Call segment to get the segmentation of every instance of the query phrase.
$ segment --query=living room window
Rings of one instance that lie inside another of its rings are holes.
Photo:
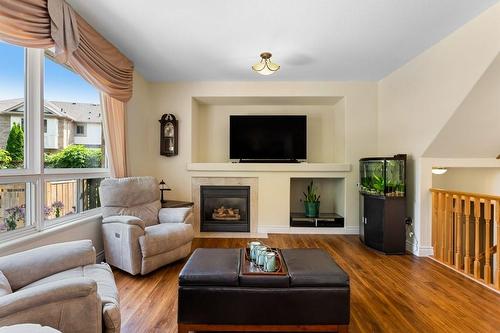
[[[0,41],[0,169],[22,169],[26,166],[24,162],[25,148],[24,128],[25,108],[25,49],[20,47],[5,43]]]
[[[66,66],[54,62],[50,50],[44,50],[24,48],[0,42],[0,225],[0,239],[17,237],[95,214],[100,205],[98,188],[101,180],[110,174],[106,165],[101,116],[103,112],[100,106],[100,92]],[[77,133],[77,124],[83,124],[85,133],[92,137],[87,141],[79,139]]]

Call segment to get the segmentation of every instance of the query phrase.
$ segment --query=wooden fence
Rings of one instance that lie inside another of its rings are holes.
[[[500,254],[498,248],[500,233],[500,197],[483,194],[453,191],[431,188],[432,198],[432,241],[434,249],[434,257],[438,260],[463,273],[475,279],[500,291]]]

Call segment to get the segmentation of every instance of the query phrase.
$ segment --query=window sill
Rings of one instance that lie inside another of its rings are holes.
[[[96,209],[87,213],[76,216],[72,219],[63,220],[51,226],[39,231],[33,228],[20,233],[12,237],[7,237],[4,239],[0,239],[0,252],[7,253],[16,248],[25,248],[24,244],[30,244],[64,231],[68,230],[90,222],[96,219],[102,217],[101,209]]]

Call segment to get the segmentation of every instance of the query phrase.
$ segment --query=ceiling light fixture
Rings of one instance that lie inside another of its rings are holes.
[[[252,66],[252,69],[258,73],[262,75],[269,75],[274,73],[280,69],[280,65],[273,63],[270,59],[273,55],[269,52],[264,52],[260,54],[261,60],[260,62]]]
[[[441,167],[433,167],[432,169],[432,173],[437,175],[441,175],[446,173],[447,172],[447,168]]]

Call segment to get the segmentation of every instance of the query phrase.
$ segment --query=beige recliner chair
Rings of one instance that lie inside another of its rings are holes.
[[[194,231],[191,224],[193,219],[192,208],[161,208],[159,187],[157,180],[153,177],[132,177],[128,178],[109,178],[102,181],[100,187],[100,198],[103,211],[103,222],[102,227],[106,260],[109,264],[134,275],[139,274],[146,274],[162,266],[185,257],[190,253]]]
[[[76,241],[49,245],[6,256],[0,258],[0,326],[12,325],[24,323],[32,323],[52,327],[62,332],[81,333],[120,333],[120,314],[118,294],[112,271],[107,264],[96,264],[96,255],[95,250],[90,240]]]

